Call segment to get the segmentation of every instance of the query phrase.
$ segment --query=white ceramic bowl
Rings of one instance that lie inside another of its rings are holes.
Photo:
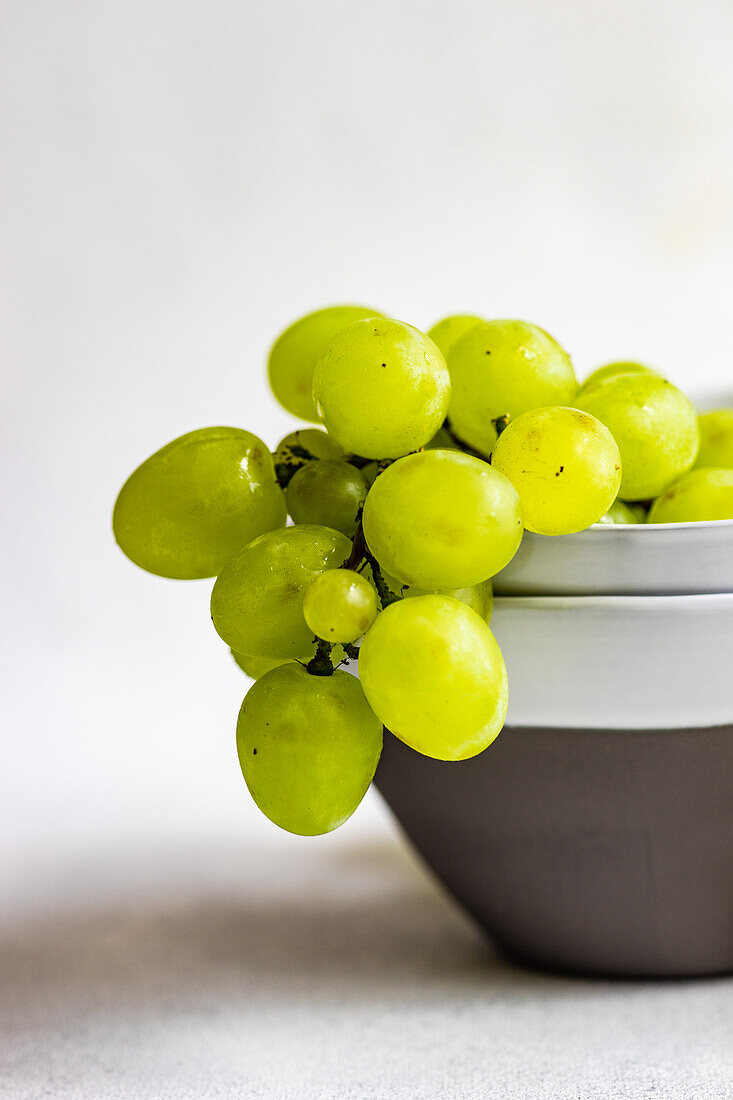
[[[550,537],[526,532],[515,557],[494,579],[494,592],[504,596],[537,595],[590,595],[601,593],[612,595],[733,593],[733,519],[708,523],[616,525],[598,524],[572,535]]]
[[[602,729],[644,729],[710,727],[733,723],[733,593],[671,596],[516,597],[495,599],[491,625],[504,654],[508,670],[510,699],[507,725],[518,726]]]

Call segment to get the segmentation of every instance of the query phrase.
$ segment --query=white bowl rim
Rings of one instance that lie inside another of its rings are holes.
[[[596,523],[573,534],[583,534],[587,532],[611,531],[620,532],[637,531],[641,529],[675,531],[682,529],[686,530],[693,529],[697,530],[704,529],[717,529],[727,527],[733,527],[733,519],[723,519],[711,521],[691,521],[675,523],[652,523],[612,524]]]
[[[655,610],[660,609],[680,610],[693,608],[697,606],[733,604],[733,592],[722,593],[652,594],[534,595],[503,595],[494,597],[494,605],[516,605],[549,609],[570,606],[577,608],[619,608],[630,607],[640,610]]]

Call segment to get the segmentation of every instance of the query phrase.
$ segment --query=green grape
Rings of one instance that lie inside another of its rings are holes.
[[[325,527],[310,525],[299,525],[269,532],[252,541],[231,558],[217,578],[211,596],[211,613],[215,628],[224,641],[237,652],[262,657],[285,658],[301,658],[313,651],[313,636],[304,619],[302,608],[304,591],[316,575],[339,566],[351,552],[351,541],[341,533]]]
[[[393,463],[378,477],[368,494],[363,513],[363,530],[368,547],[379,563],[400,582],[425,589],[470,587],[494,575],[510,561],[520,544],[523,528],[520,501],[511,483],[500,473],[482,460],[457,451],[431,450],[408,456]]]
[[[267,672],[288,662],[280,658],[273,658],[254,656],[243,654],[234,650],[230,650],[232,656],[235,662],[242,671],[253,680],[257,680]]]
[[[559,407],[547,407],[526,412],[510,422],[496,442],[492,456],[492,467],[507,477],[520,497],[526,530],[546,535],[563,535],[581,530],[598,521],[616,499],[621,481],[621,463],[618,446],[607,428],[593,416],[575,409]]]
[[[369,458],[394,458],[423,447],[435,434],[445,420],[450,392],[450,379],[443,355],[428,337],[411,326],[389,319],[373,319],[354,322],[336,335],[315,369],[313,394],[320,415],[329,434],[348,451]]]
[[[695,465],[701,466],[733,468],[733,409],[728,408],[708,412],[700,415],[698,419],[700,435],[700,447]]]
[[[507,415],[512,417],[541,406],[571,404],[579,386],[569,356],[551,336],[536,326],[522,321],[494,320],[471,327],[453,346],[447,359],[452,386],[449,416],[451,426],[459,438],[473,448],[486,455],[491,454],[497,435],[491,420]]]
[[[645,373],[655,374],[659,373],[642,364],[634,361],[614,361],[598,368],[589,375],[582,384],[580,392],[586,392],[588,388],[605,379],[611,377],[624,373]]]
[[[609,429],[619,448],[622,466],[621,498],[626,501],[644,500],[657,496],[693,465],[697,454],[699,437],[696,414],[688,399],[670,383],[654,374],[637,372],[616,375],[598,383],[578,399],[578,407],[596,417]]]
[[[243,654],[233,650],[229,650],[235,662],[242,671],[253,680],[257,680],[267,672],[284,664],[293,662],[285,659],[254,656]],[[346,655],[341,645],[335,645],[331,652],[331,661],[334,666],[338,665],[345,659]],[[315,644],[313,644],[308,653],[302,656],[302,661],[305,662],[315,655]]]
[[[310,459],[300,452],[306,451],[312,459],[343,459],[343,449],[336,444],[322,429],[314,428],[304,428],[287,434],[279,443],[274,453],[273,458],[276,465],[281,464],[298,467],[303,466]]]
[[[444,318],[427,331],[427,335],[437,346],[446,359],[453,346],[462,335],[477,324],[481,324],[485,319],[472,315],[451,315]]]
[[[292,478],[286,490],[286,501],[289,514],[296,524],[309,523],[331,527],[350,537],[355,533],[357,515],[363,504],[368,490],[366,481],[360,470],[342,460],[318,459],[309,462],[298,470]]]
[[[157,575],[178,580],[214,577],[235,552],[256,536],[286,523],[285,498],[275,479],[272,458],[265,444],[252,433],[231,427],[214,427],[186,433],[160,449],[133,472],[119,493],[113,512],[113,531],[120,548],[137,566]]]
[[[453,598],[439,595],[427,595],[392,603],[377,618],[361,643],[359,661],[360,678],[367,700],[378,717],[391,732],[420,753],[443,760],[461,760],[478,754],[494,740],[504,723],[508,700],[506,671],[501,652],[488,625],[475,611]]]
[[[692,470],[669,487],[666,492],[654,501],[647,517],[647,523],[654,524],[704,522],[723,520],[733,520],[733,468],[698,467]]]
[[[643,506],[633,504],[629,505],[617,499],[608,510],[598,521],[598,523],[609,525],[632,525],[646,522],[646,511]]]
[[[441,427],[434,437],[425,445],[425,450],[445,449],[462,450],[450,432],[446,427]]]
[[[280,335],[271,348],[268,361],[268,372],[271,389],[278,401],[290,412],[302,419],[317,422],[319,418],[312,396],[312,384],[315,365],[334,337],[343,327],[361,319],[382,316],[379,312],[363,306],[343,305],[321,309],[304,316],[292,324]]]
[[[312,676],[298,664],[285,664],[267,673],[251,687],[243,702],[237,725],[237,752],[246,784],[259,809],[279,827],[298,835],[321,835],[343,824],[358,806],[372,781],[381,752],[383,736],[382,724],[369,707],[358,679],[340,670],[328,676]]]
[[[474,610],[488,623],[491,618],[493,607],[493,588],[490,580],[486,580],[476,585],[462,588],[444,588],[428,590],[409,585],[402,584],[388,573],[382,570],[382,576],[391,593],[402,598],[413,598],[419,596],[432,594],[449,596],[465,604]],[[368,566],[368,572],[371,577],[371,570]]]
[[[323,573],[315,577],[306,590],[303,603],[303,613],[307,624],[316,636],[330,642],[352,643],[361,637],[372,624],[377,614],[377,603],[375,590],[364,577],[350,569],[341,568]]]

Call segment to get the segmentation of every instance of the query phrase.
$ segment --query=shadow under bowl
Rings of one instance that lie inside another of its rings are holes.
[[[655,730],[505,728],[492,746],[475,759],[447,764],[421,756],[387,733],[375,783],[410,840],[452,894],[505,952],[546,969],[639,978],[713,975],[733,970],[733,725],[710,728]]]

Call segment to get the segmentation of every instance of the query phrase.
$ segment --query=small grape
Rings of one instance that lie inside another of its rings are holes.
[[[301,419],[318,422],[319,418],[312,396],[312,384],[315,365],[334,337],[341,329],[355,321],[381,315],[376,311],[364,306],[343,305],[321,309],[302,317],[291,325],[280,335],[271,348],[268,361],[268,375],[273,394],[284,408]]]
[[[733,468],[698,467],[692,470],[669,487],[666,492],[654,501],[648,515],[647,522],[651,524],[719,521],[733,519]]]
[[[598,521],[613,503],[616,498],[621,480],[621,461],[617,445],[608,429],[593,416],[571,408],[547,407],[526,412],[510,422],[497,441],[492,456],[493,468],[507,476],[520,497],[526,530],[548,535],[569,534],[583,529]]]
[[[485,455],[490,455],[497,436],[492,420],[506,415],[513,417],[540,406],[572,404],[578,385],[569,356],[548,333],[534,325],[522,321],[496,320],[483,322],[468,329],[451,348],[447,359],[452,386],[449,416],[451,426],[461,440]]]
[[[340,670],[329,676],[313,676],[298,664],[284,664],[262,676],[250,689],[242,705],[237,726],[237,752],[247,787],[260,810],[280,828],[299,835],[318,835],[334,830],[348,819],[360,803],[373,778],[382,748],[382,724],[370,709],[358,679]]]
[[[351,643],[361,637],[372,624],[377,614],[377,603],[375,591],[366,579],[353,570],[342,568],[323,573],[315,577],[306,590],[303,603],[303,613],[307,624],[316,636],[329,642]]]
[[[597,522],[608,525],[626,525],[637,524],[646,522],[646,511],[643,506],[636,504],[627,504],[617,499],[608,510]]]
[[[699,438],[696,413],[688,399],[670,383],[654,374],[637,372],[615,375],[600,382],[578,398],[578,407],[596,417],[609,429],[619,448],[622,466],[621,498],[626,501],[645,500],[657,496],[692,466],[698,452]]]
[[[275,464],[282,464],[299,467],[311,460],[300,452],[306,451],[311,458],[324,459],[338,459],[343,458],[343,449],[336,444],[322,429],[314,428],[304,428],[287,434],[279,443],[274,453],[273,457]]]
[[[275,479],[272,457],[264,443],[250,432],[228,427],[214,427],[190,432],[170,442],[143,462],[126,481],[118,496],[113,513],[113,531],[120,548],[137,566],[157,575],[178,580],[214,577],[235,552],[259,534],[284,525],[286,517],[284,496]]]
[[[351,541],[341,533],[325,527],[310,525],[298,525],[269,532],[252,541],[231,558],[217,578],[211,597],[211,612],[215,628],[224,641],[237,652],[254,656],[286,659],[307,657],[314,652],[313,635],[303,616],[303,595],[311,580],[318,574],[338,567],[351,552]]]
[[[422,589],[414,586],[401,584],[398,580],[382,569],[382,576],[391,593],[402,598],[413,598],[419,596],[431,594],[449,596],[465,604],[474,610],[488,623],[491,618],[493,607],[493,588],[490,579],[473,586],[461,588]],[[369,568],[368,575],[372,574]]]
[[[586,378],[581,387],[581,392],[585,392],[592,386],[599,382],[622,373],[644,373],[657,374],[657,372],[642,364],[634,361],[614,361],[598,368],[594,371]]]
[[[298,470],[292,478],[286,490],[286,501],[289,514],[296,524],[309,523],[331,527],[350,537],[354,535],[358,514],[366,498],[368,487],[363,474],[353,466],[342,460],[317,459],[309,462]]]
[[[460,450],[462,449],[446,427],[441,427],[436,434],[425,446],[424,450],[433,450],[437,449],[446,450]]]
[[[466,332],[477,324],[481,324],[485,319],[472,315],[450,315],[438,322],[427,331],[427,335],[438,347],[443,355],[447,359],[449,352],[458,339]]]
[[[506,670],[500,650],[486,622],[465,604],[446,596],[427,595],[392,603],[378,617],[361,642],[359,662],[360,677],[367,700],[378,717],[390,731],[421,754],[444,760],[464,760],[484,750],[501,730],[507,710],[508,696]]]
[[[450,379],[442,354],[429,338],[411,326],[389,319],[355,321],[336,335],[315,369],[313,394],[319,412],[329,434],[348,451],[369,458],[393,458],[420,448],[432,438],[445,420],[450,392]]]
[[[267,672],[288,662],[280,658],[273,658],[254,656],[243,654],[234,650],[230,650],[232,656],[235,662],[242,671],[253,680],[257,680]]]
[[[478,584],[503,568],[514,555],[521,540],[523,528],[520,501],[511,483],[499,472],[482,460],[457,451],[431,450],[408,456],[393,463],[377,479],[368,494],[363,513],[363,530],[368,547],[379,563],[400,582],[431,591],[437,588],[463,588]]]
[[[700,447],[697,458],[696,466],[733,468],[733,409],[728,408],[708,412],[700,415],[698,419],[700,434]]]

